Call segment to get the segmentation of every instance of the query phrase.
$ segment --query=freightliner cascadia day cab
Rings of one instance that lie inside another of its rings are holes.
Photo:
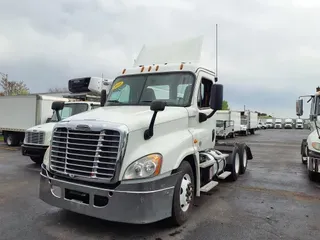
[[[54,112],[52,117],[48,123],[43,124],[34,126],[26,130],[24,141],[22,147],[22,155],[29,156],[32,161],[38,164],[42,163],[45,152],[49,145],[52,138],[52,132],[55,124],[61,120],[63,120],[71,116],[100,107],[100,102],[87,101],[89,94],[94,93],[100,95],[102,89],[109,90],[112,82],[106,79],[101,78],[97,77],[86,77],[82,78],[70,79],[68,83],[69,92],[74,93],[64,97],[69,99],[71,101],[64,103],[63,101],[57,102],[53,102],[51,107]]]
[[[276,119],[274,124],[274,128],[277,129],[282,129],[282,119]]]
[[[295,128],[298,129],[304,129],[304,123],[303,119],[298,118],[297,120],[296,118]]]
[[[308,97],[311,102],[310,115],[309,115],[311,131],[307,138],[302,140],[301,147],[301,159],[303,164],[306,164],[309,178],[312,181],[314,181],[320,177],[320,118],[320,87],[317,87],[315,94],[300,96],[296,103],[296,113],[300,118],[303,114],[303,98]]]
[[[266,128],[268,128],[269,129],[274,127],[273,119],[267,119],[266,122]]]
[[[289,118],[285,119],[284,124],[284,128],[287,129],[293,129],[293,120],[294,119]]]
[[[111,221],[131,223],[150,223],[163,219],[170,218],[173,224],[180,225],[187,220],[192,209],[195,196],[199,197],[202,192],[208,192],[218,184],[219,179],[237,180],[239,174],[245,173],[248,161],[252,156],[250,148],[244,143],[224,143],[216,144],[215,119],[212,117],[216,111],[222,109],[223,93],[223,86],[216,83],[217,79],[213,70],[202,67],[197,59],[201,52],[202,37],[161,46],[143,47],[133,67],[124,69],[115,79],[107,98],[101,95],[101,108],[73,116],[56,124],[54,128],[51,145],[46,152],[41,170],[39,197],[45,202],[51,205],[83,214]],[[167,89],[167,96],[163,95],[163,89]]]

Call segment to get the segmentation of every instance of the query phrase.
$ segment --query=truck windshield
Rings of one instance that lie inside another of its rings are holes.
[[[216,120],[216,127],[224,127],[224,121],[222,120]]]
[[[72,103],[68,104],[65,104],[64,108],[63,109],[59,111],[61,117],[61,121],[62,120],[71,116],[77,114],[84,112],[88,110],[88,104],[86,103]],[[55,111],[50,122],[58,122],[58,119],[56,113]]]
[[[192,73],[184,72],[177,73],[167,73],[149,74],[125,76],[120,77],[115,80],[109,93],[106,105],[149,105],[154,100],[162,100],[166,102],[168,106],[182,106],[184,107],[190,105],[193,89],[195,77]]]

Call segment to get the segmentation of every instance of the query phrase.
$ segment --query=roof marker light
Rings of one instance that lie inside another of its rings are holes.
[[[126,70],[127,69],[123,69],[122,74],[125,74]]]
[[[183,63],[181,63],[180,68],[181,71],[183,68]]]
[[[152,68],[152,66],[149,66],[148,68],[148,72],[150,72]]]
[[[144,70],[144,66],[142,66],[141,71],[142,73]]]
[[[158,71],[159,67],[159,65],[157,65],[155,70]]]

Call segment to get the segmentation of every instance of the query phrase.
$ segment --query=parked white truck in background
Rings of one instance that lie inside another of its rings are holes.
[[[267,119],[266,122],[266,128],[268,128],[269,129],[274,127],[273,119]]]
[[[215,113],[214,117],[216,121],[216,132],[218,137],[226,138],[229,137],[234,138],[236,134],[236,133],[240,131],[240,123],[241,119],[240,112],[236,111],[224,110],[220,110]]]
[[[287,129],[293,129],[293,120],[294,119],[289,118],[285,119],[284,124],[284,128]]]
[[[304,123],[303,119],[298,118],[297,120],[296,118],[295,128],[298,129],[304,129]]]
[[[30,157],[32,161],[38,164],[42,163],[45,152],[49,145],[52,137],[52,132],[55,124],[61,120],[63,120],[71,116],[100,107],[100,102],[85,101],[88,97],[88,93],[92,92],[96,95],[97,91],[100,95],[102,89],[106,89],[109,91],[112,81],[96,77],[87,77],[83,78],[70,79],[68,83],[69,91],[76,94],[72,94],[64,97],[70,97],[71,102],[52,102],[52,110],[54,110],[54,114],[48,123],[43,124],[34,126],[26,130],[24,141],[22,147],[22,155]],[[74,97],[79,99],[82,101],[75,101]]]
[[[247,110],[245,111],[241,111],[241,121],[240,134],[245,135],[252,134],[256,133],[255,132],[258,128],[258,113]]]
[[[308,97],[311,102],[310,114],[309,115],[311,131],[307,138],[302,140],[301,147],[301,157],[302,163],[307,165],[308,176],[311,181],[315,181],[320,175],[320,128],[319,130],[320,124],[320,87],[318,87],[315,94],[300,96],[296,103],[296,113],[300,118],[303,114],[303,97]]]
[[[174,224],[181,225],[189,218],[195,198],[200,196],[201,192],[208,192],[218,184],[218,180],[228,178],[234,182],[246,170],[248,159],[252,159],[251,149],[243,143],[216,144],[215,120],[212,116],[222,108],[223,94],[223,86],[216,83],[217,79],[213,71],[189,61],[198,59],[194,46],[201,46],[199,38],[188,41],[150,48],[144,47],[132,68],[124,69],[120,75],[115,78],[109,97],[105,98],[105,91],[102,91],[101,100],[103,107],[73,116],[56,124],[53,132],[52,141],[45,155],[41,170],[39,197],[45,202],[51,205],[87,215],[113,221],[131,223],[149,223],[170,217]],[[156,99],[160,86],[167,86],[170,92],[169,99]],[[186,88],[182,97],[178,95],[180,88]]]
[[[277,129],[282,129],[282,119],[276,119],[274,124],[274,128]]]
[[[23,140],[25,136],[25,131],[29,128],[41,124],[48,122],[52,116],[51,104],[55,101],[69,101],[66,98],[50,96],[45,94],[30,94],[28,95],[6,96],[0,96],[0,108],[2,113],[0,120],[0,129],[4,137],[4,142],[9,146],[16,146],[20,144]]]

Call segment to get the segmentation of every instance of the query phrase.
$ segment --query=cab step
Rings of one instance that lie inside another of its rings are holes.
[[[218,182],[214,181],[210,181],[210,182],[200,188],[200,191],[203,192],[207,193],[208,192],[216,186],[218,185]]]
[[[224,171],[222,174],[218,175],[218,178],[221,179],[226,179],[230,174],[231,176],[231,172],[229,171]]]

